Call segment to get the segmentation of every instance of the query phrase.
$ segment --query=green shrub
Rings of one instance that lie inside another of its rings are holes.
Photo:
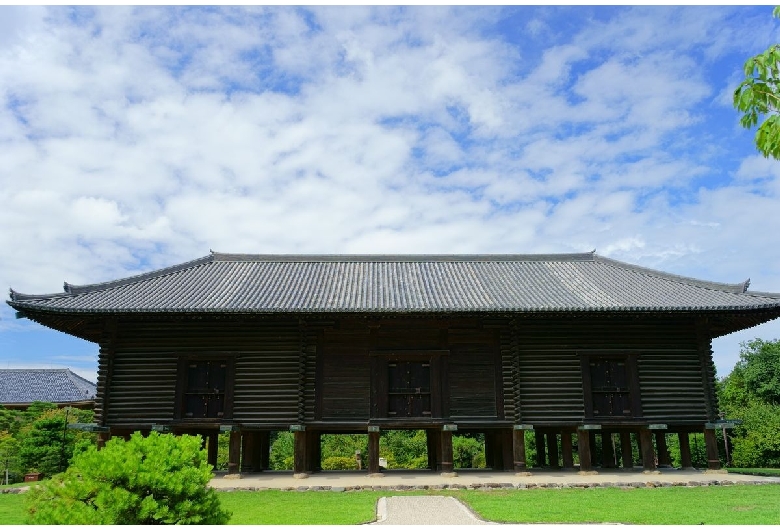
[[[201,439],[197,436],[161,435],[153,431],[146,439],[139,433],[134,433],[128,442],[114,437],[100,452],[92,448],[75,456],[71,467],[51,480],[32,489],[30,493],[29,524],[225,524],[231,515],[221,508],[215,491],[207,487],[212,475],[206,452],[201,449]]]
[[[352,470],[357,469],[357,464],[355,458],[332,456],[322,460],[322,470]]]

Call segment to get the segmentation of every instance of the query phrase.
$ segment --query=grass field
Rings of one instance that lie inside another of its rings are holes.
[[[683,525],[704,524],[757,525],[780,524],[780,485],[765,485],[645,488],[623,490],[615,488],[579,489],[554,489],[428,492],[428,494],[448,494],[460,499],[486,520],[515,523],[589,523],[666,524]],[[374,520],[376,502],[381,496],[400,495],[420,495],[424,492],[357,491],[338,493],[323,491],[294,492],[269,490],[260,492],[218,492],[224,507],[233,513],[231,524],[318,525],[332,524],[345,525],[359,524]],[[25,494],[0,494],[0,524],[24,524]]]

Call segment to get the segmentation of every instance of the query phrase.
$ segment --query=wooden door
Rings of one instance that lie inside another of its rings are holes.
[[[589,364],[592,396],[593,416],[623,417],[632,415],[630,386],[626,362],[622,359],[592,359]]]
[[[227,377],[227,363],[223,361],[192,361],[187,364],[187,388],[185,394],[185,418],[222,418],[224,414],[225,396]]]
[[[430,361],[389,361],[388,366],[388,417],[431,417],[431,388]]]

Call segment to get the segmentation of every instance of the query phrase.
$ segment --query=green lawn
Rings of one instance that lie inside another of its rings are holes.
[[[780,476],[780,469],[772,468],[727,468],[728,472],[736,473],[756,475],[769,476]]]
[[[522,523],[599,523],[603,522],[662,525],[725,524],[780,524],[780,485],[766,485],[646,488],[623,490],[615,488],[601,489],[553,489],[427,492],[427,494],[448,494],[459,498],[485,519],[499,522]],[[426,494],[420,491],[401,492],[365,491],[336,493],[326,491],[302,492],[269,490],[258,492],[218,492],[224,507],[233,513],[231,524],[318,525],[332,524],[345,525],[359,524],[374,520],[376,502],[381,496]],[[24,524],[25,494],[2,494],[0,498],[0,524]]]

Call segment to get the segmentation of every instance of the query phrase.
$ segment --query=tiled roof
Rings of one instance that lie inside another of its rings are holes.
[[[639,267],[599,256],[594,253],[553,255],[365,256],[243,255],[213,253],[198,260],[116,281],[82,286],[65,284],[65,293],[49,295],[25,295],[11,291],[10,305],[22,312],[26,309],[68,313],[192,312],[288,313],[361,312],[428,313],[447,312],[643,311],[712,311],[780,308],[780,294],[748,292],[748,282],[727,284],[702,281]]]
[[[96,385],[79,376],[67,369],[0,369],[0,404],[26,404],[35,401],[43,401],[55,403],[68,403],[88,401],[94,399],[96,392]]]

